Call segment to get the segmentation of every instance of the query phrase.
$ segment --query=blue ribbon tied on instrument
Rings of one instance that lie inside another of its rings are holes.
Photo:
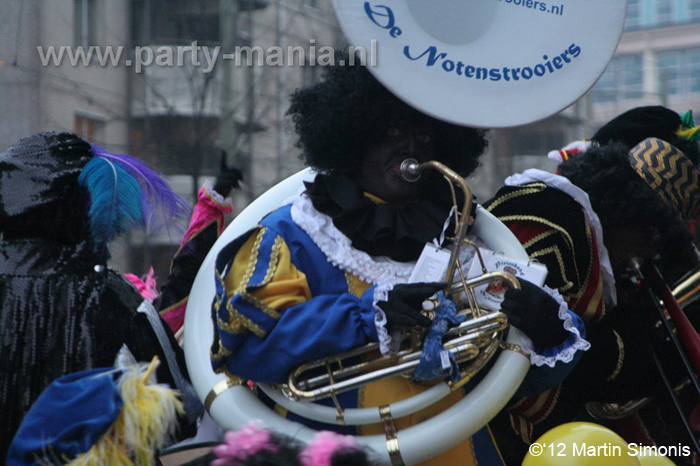
[[[466,315],[459,315],[453,302],[445,298],[443,292],[438,292],[438,305],[435,310],[435,317],[424,339],[423,348],[419,363],[413,374],[412,381],[421,382],[449,376],[454,381],[461,379],[459,371],[458,364],[454,355],[442,346],[442,339],[449,328],[449,324],[458,325],[466,319]]]

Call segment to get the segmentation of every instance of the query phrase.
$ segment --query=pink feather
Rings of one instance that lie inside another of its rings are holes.
[[[137,289],[144,299],[148,300],[149,302],[153,302],[158,297],[159,293],[157,289],[157,280],[154,274],[154,269],[150,267],[149,271],[145,276],[139,277],[133,274],[124,274],[124,277],[132,283]]]

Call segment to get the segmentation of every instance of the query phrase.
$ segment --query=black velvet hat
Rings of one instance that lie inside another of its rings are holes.
[[[700,161],[700,152],[697,141],[699,134],[691,116],[690,111],[682,116],[672,110],[662,106],[646,106],[635,108],[623,113],[610,121],[598,130],[592,138],[592,140],[601,144],[606,144],[612,142],[622,142],[630,148],[635,146],[647,138],[654,137],[665,141],[680,149],[696,166]]]

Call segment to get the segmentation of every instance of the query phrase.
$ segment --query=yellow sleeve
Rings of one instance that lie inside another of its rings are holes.
[[[237,253],[231,268],[224,280],[228,295],[233,296],[237,294],[247,294],[260,301],[269,308],[279,311],[301,303],[311,298],[311,294],[305,274],[298,270],[291,261],[291,254],[288,247],[282,238],[278,235],[275,241],[279,244],[279,249],[274,262],[268,265],[269,269],[273,271],[273,276],[263,287],[250,291],[245,291],[249,277],[249,271],[253,270],[258,260],[258,248],[264,229],[260,228],[250,236]]]

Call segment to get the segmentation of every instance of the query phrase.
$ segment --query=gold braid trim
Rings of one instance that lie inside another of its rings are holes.
[[[227,302],[226,307],[229,317],[228,323],[222,320],[217,316],[217,323],[219,327],[228,333],[235,334],[242,334],[243,330],[241,326],[250,331],[260,338],[264,338],[267,334],[263,329],[238,311],[232,306],[231,302]]]
[[[610,382],[614,380],[618,376],[622,369],[624,361],[625,354],[624,349],[624,344],[620,336],[617,332],[613,330],[616,337],[616,341],[618,346],[618,357],[616,366],[614,370],[609,377],[605,379],[606,382]]]
[[[567,276],[563,261],[563,256],[560,249],[556,246],[535,251],[530,254],[531,259],[543,256],[549,253],[554,253],[558,262],[561,275],[566,284],[558,290],[564,295],[567,302],[573,301],[578,302],[586,293],[590,285],[592,271],[591,267],[585,268],[585,275],[577,292],[569,295],[565,293],[574,286],[573,281]],[[588,218],[584,216],[584,220],[586,224],[585,231],[588,248],[588,263],[593,265],[593,261],[594,250],[593,246],[594,240]],[[537,236],[526,242],[523,246],[527,251],[536,246],[537,243],[555,234],[556,230],[552,229]],[[596,310],[592,309],[587,306],[586,313],[586,318],[589,320],[595,317]],[[598,288],[602,289],[602,273],[600,274]],[[605,307],[603,302],[600,318],[605,314]],[[579,270],[574,259],[573,264],[578,273]],[[595,299],[595,295],[591,299]]]
[[[163,316],[169,312],[180,306],[185,303],[188,299],[189,296],[186,296],[179,301],[173,304],[165,309],[159,311],[159,315]]]
[[[528,398],[526,397],[522,397],[516,402],[508,407],[509,410],[515,410],[521,407],[524,403],[528,401]]]
[[[489,206],[488,210],[492,212],[498,206],[517,197],[532,194],[544,190],[547,186],[541,182],[527,184],[528,188],[523,189],[522,187],[517,191],[503,196],[495,201]],[[536,220],[544,223],[562,232],[572,246],[571,239],[566,231],[552,224],[545,219],[536,217],[516,216],[498,216],[499,220],[503,221],[514,220]],[[585,271],[585,276],[583,280],[579,291],[575,294],[571,295],[571,299],[578,300],[585,294],[590,282],[592,272],[589,266]],[[593,242],[592,233],[588,218],[583,216],[587,226],[585,230],[589,248],[589,263],[593,264],[593,250],[592,246]],[[532,246],[537,242],[547,237],[549,233],[545,233],[527,242],[524,246],[527,249]],[[577,273],[580,277],[580,272],[575,261],[572,263]],[[557,256],[562,271],[565,270],[561,266],[561,258]],[[602,312],[602,316],[606,313],[603,305]],[[570,283],[571,281],[564,277],[565,281]],[[566,288],[559,291],[564,291]]]
[[[532,251],[529,258],[534,258],[541,257],[549,253],[553,253],[557,260],[562,278],[565,283],[565,285],[558,290],[563,293],[575,285],[567,276],[561,252],[561,251],[557,245]],[[534,237],[522,245],[527,250],[534,249],[536,244],[537,243],[555,235],[557,231],[552,229]]]
[[[218,344],[219,350],[216,354],[210,350],[210,358],[214,361],[218,361],[233,354],[233,352],[224,347],[221,343],[220,338]],[[217,373],[221,373],[225,368],[222,367],[214,371]]]
[[[501,452],[501,447],[499,443],[493,433],[488,423],[485,427],[487,430],[492,443],[497,453],[502,464],[506,464],[506,463]],[[473,447],[473,437],[469,437],[471,442]],[[475,456],[475,453],[472,447],[472,455]],[[478,465],[478,461],[475,461],[473,464]]]
[[[260,246],[267,229],[266,227],[261,227],[258,233],[243,277],[234,294],[238,294],[242,299],[251,304],[267,315],[275,320],[279,319],[280,313],[247,291],[250,282],[258,262]],[[231,334],[242,335],[248,330],[260,338],[266,338],[267,332],[257,324],[233,307],[230,300],[225,303],[228,317],[227,321],[222,320],[216,312],[217,325],[224,331]],[[284,243],[280,236],[276,236],[272,248],[266,274],[261,283],[255,286],[262,286],[269,283],[277,269],[279,254]],[[217,353],[210,352],[211,360],[219,360],[234,353],[226,348],[219,337],[218,345],[219,349]],[[216,295],[214,304],[217,309],[221,303],[221,296]],[[225,287],[224,280],[216,270],[216,279]]]
[[[477,459],[474,445],[473,440],[473,436],[467,439],[469,446],[469,453],[471,458],[472,464],[477,465],[479,464]],[[500,451],[494,440],[492,435],[491,437],[492,441],[499,457],[503,461]],[[488,429],[489,435],[491,435],[490,429]],[[488,424],[485,426],[488,428]],[[502,463],[505,464],[505,462]]]
[[[509,221],[535,221],[543,224],[561,233],[569,247],[574,251],[574,242],[569,233],[562,227],[546,219],[536,216],[522,215],[514,215],[499,217],[502,222]],[[561,253],[557,253],[557,259],[560,265],[561,270],[564,271],[563,262],[561,257]],[[568,284],[563,288],[559,291],[564,291],[570,287],[571,280],[565,277],[565,280]],[[572,262],[577,276],[580,276],[581,274],[575,261]],[[586,230],[588,236],[590,235],[588,227]],[[530,257],[535,257],[534,253]],[[582,286],[581,290],[586,290]],[[589,243],[591,239],[589,236]]]
[[[270,317],[278,321],[280,317],[280,313],[257,298],[247,291],[248,283],[252,275],[254,268],[254,264],[249,276],[247,270],[246,275],[243,281],[237,292],[245,301],[253,305]],[[261,283],[255,286],[263,286],[270,282],[277,268],[279,255],[281,249],[284,243],[280,236],[276,236],[271,253],[267,272]],[[256,260],[259,243],[256,241],[254,256]]]
[[[226,349],[222,343],[221,338],[217,338],[219,332],[215,332],[214,339],[214,343],[218,346],[219,350],[215,353],[210,349],[210,357],[212,361],[218,361],[232,354],[232,351]],[[221,321],[218,316],[218,308],[220,307],[222,300],[220,295],[216,293],[213,305],[216,310],[215,314],[217,315],[217,322]],[[223,280],[217,269],[215,271],[215,278],[223,287]],[[216,372],[220,372],[225,369],[221,368]],[[240,332],[243,332],[243,329],[240,329]]]
[[[261,328],[234,308],[229,299],[226,303],[226,308],[228,317],[226,321],[222,320],[219,316],[218,312],[216,313],[217,325],[222,329],[228,333],[240,335],[244,333],[246,329],[251,331],[262,338],[266,335],[266,332]],[[217,295],[214,305],[218,308],[222,302],[222,297]],[[216,271],[216,279],[220,282],[223,287],[224,281],[220,274]],[[251,277],[247,277],[248,281]]]
[[[558,263],[562,279],[566,283],[561,287],[559,289],[560,292],[563,293],[573,287],[574,285],[573,281],[567,276],[562,256],[560,249],[556,245],[548,248],[542,249],[535,251],[529,256],[533,259],[549,254],[554,254]]]
[[[531,239],[522,245],[526,249],[530,248],[534,246],[534,244],[547,238],[554,235],[556,232],[553,230],[549,230],[536,236]]]
[[[533,424],[536,425],[544,421],[551,413],[555,407],[558,402],[559,397],[561,392],[561,385],[559,385],[552,390],[555,390],[554,395],[550,402],[549,406],[539,419],[533,421]]]
[[[566,230],[560,226],[548,220],[541,217],[534,216],[528,215],[512,215],[508,216],[498,217],[502,222],[511,221],[535,221],[544,224],[553,229],[558,231],[566,238],[566,242],[571,246],[574,246],[574,241]]]
[[[220,318],[217,311],[216,316],[217,324],[220,328],[228,333],[240,335],[244,333],[247,329],[260,338],[264,338],[267,333],[260,327],[233,307],[229,299],[226,304],[227,316],[226,322]],[[266,229],[264,226],[258,233],[254,244],[252,253],[242,280],[236,292],[239,293],[245,289],[254,272],[258,256],[259,248]],[[222,344],[221,337],[218,340],[219,351],[215,354],[210,351],[210,355],[213,360],[219,360],[233,353]],[[216,278],[225,289],[224,278],[216,270]],[[221,304],[221,297],[217,295],[215,305],[218,308]]]
[[[589,255],[588,260],[591,265],[594,263],[593,252],[594,251],[593,244],[595,240],[592,235],[592,229],[589,222],[588,217],[584,215],[586,238],[587,238]],[[588,267],[586,271],[586,275],[584,280],[578,297],[582,297],[585,292],[588,288],[592,271],[592,267]],[[602,265],[599,260],[599,284],[602,292],[603,280],[603,274]],[[605,312],[604,304],[601,309],[602,313],[601,318]],[[595,310],[593,310],[593,315],[589,317],[591,318],[595,317]],[[586,315],[590,310],[587,305]],[[602,251],[598,251],[598,256],[599,258]]]
[[[243,277],[238,287],[235,291],[235,293],[239,293],[247,287],[250,280],[255,270],[258,258],[259,250],[262,240],[267,229],[266,227],[262,227],[258,233],[253,248],[252,252]]]
[[[512,199],[525,195],[527,195],[539,192],[546,188],[545,184],[540,182],[528,184],[528,188],[518,187],[521,188],[517,191],[503,196],[497,199],[491,204],[489,206],[488,210],[491,211],[495,209],[500,205]]]
[[[548,232],[546,232],[532,239],[522,246],[527,250],[538,242],[548,237],[553,234],[555,230],[561,232],[571,246],[573,252],[573,241],[569,234],[566,230],[544,218],[533,216],[514,216],[502,216],[498,217],[502,222],[520,220],[535,221],[540,222],[553,229]],[[491,204],[487,210],[491,211],[495,210],[499,205],[518,197],[540,192],[548,187],[543,182],[529,183],[527,188],[521,187],[515,192],[502,196]],[[565,275],[561,252],[552,250],[556,255],[563,278],[568,285],[560,289],[562,293],[573,286],[572,281]],[[579,291],[571,297],[577,300],[580,299],[585,293],[589,285],[591,271],[588,267],[586,274]],[[589,249],[589,263],[593,264],[593,251],[592,247],[593,240],[589,223],[588,218],[584,216],[586,224],[586,233]],[[578,277],[580,272],[574,260],[573,265]],[[530,254],[531,258],[543,255],[543,252]]]
[[[547,406],[550,395],[555,388],[554,388],[542,393],[534,396],[535,401],[530,407],[520,413],[521,416],[526,419],[530,422],[534,422],[531,419],[537,416],[540,411]]]

